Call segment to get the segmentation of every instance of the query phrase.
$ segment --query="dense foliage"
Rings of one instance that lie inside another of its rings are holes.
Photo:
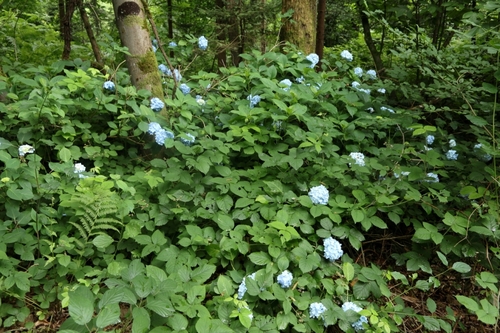
[[[240,66],[208,71],[212,66],[214,40],[191,35],[163,43],[177,72],[160,66],[170,118],[166,120],[153,111],[161,101],[153,100],[150,92],[134,89],[121,61],[123,51],[111,34],[100,40],[107,60],[114,65],[103,74],[81,59],[29,64],[27,45],[3,56],[0,89],[0,318],[2,328],[75,332],[293,332],[354,331],[377,332],[418,331],[465,331],[471,323],[456,314],[461,305],[487,327],[496,327],[499,316],[498,282],[500,258],[497,91],[499,35],[491,29],[490,15],[499,13],[500,6],[490,3],[475,15],[465,16],[474,26],[441,51],[429,37],[411,35],[392,28],[393,46],[383,60],[389,65],[383,76],[370,69],[367,53],[357,40],[351,40],[348,49],[329,49],[320,69],[314,68],[316,58],[287,45],[282,52],[250,52],[242,54]],[[34,53],[61,46],[34,43]],[[36,37],[41,31],[32,30],[29,18],[18,19]],[[157,51],[158,63],[166,62]]]

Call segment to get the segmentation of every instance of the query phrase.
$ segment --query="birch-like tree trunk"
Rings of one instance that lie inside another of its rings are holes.
[[[131,77],[132,84],[138,89],[146,89],[152,92],[153,97],[157,97],[163,100],[164,98],[161,79],[155,54],[152,49],[152,45],[148,27],[148,23],[141,0],[113,0],[113,4],[116,21],[122,44],[127,47],[130,54],[126,56],[127,67]],[[166,111],[163,109],[162,114],[167,116]]]
[[[282,40],[296,45],[300,49],[307,53],[311,53],[315,51],[316,41],[316,30],[317,0],[282,0],[282,10],[285,14],[288,10],[293,9],[292,21],[287,20],[282,28]]]

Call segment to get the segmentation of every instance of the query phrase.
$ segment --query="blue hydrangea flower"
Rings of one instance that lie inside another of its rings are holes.
[[[367,107],[369,108],[365,109],[371,113],[373,113],[375,111],[373,107]]]
[[[410,173],[411,172],[403,171],[400,173],[398,173],[394,172],[394,177],[398,179],[399,178],[404,176],[408,176]]]
[[[174,137],[173,133],[161,128],[161,129],[155,132],[155,139],[156,143],[160,145],[164,145],[165,140],[169,138],[173,138]]]
[[[77,173],[79,178],[86,178],[86,176],[81,173],[85,172],[86,168],[83,164],[79,163],[75,163],[74,166],[74,172],[76,175]]]
[[[349,156],[353,159],[355,160],[355,164],[359,165],[360,166],[365,166],[365,162],[364,159],[365,157],[363,153],[355,152],[351,152]]]
[[[343,253],[343,251],[339,242],[331,237],[324,239],[324,255],[325,259],[327,259],[331,261],[334,261],[342,257]]]
[[[21,145],[18,149],[19,156],[25,156],[25,155],[30,153],[34,153],[35,151],[34,147],[33,147],[29,145]]]
[[[172,75],[172,71],[165,65],[164,64],[160,64],[158,67],[159,70],[165,75],[171,77]]]
[[[283,85],[288,86],[283,88],[284,91],[289,91],[292,84],[292,82],[288,79],[284,79],[279,82],[280,85]]]
[[[105,81],[103,85],[103,88],[109,91],[114,92],[115,90],[115,86],[114,82],[110,81]]]
[[[307,60],[311,62],[310,68],[314,68],[319,61],[319,56],[313,52],[306,57]]]
[[[379,109],[381,109],[381,111],[387,111],[391,113],[395,113],[394,110],[391,109],[383,106]]]
[[[365,73],[369,76],[370,79],[375,79],[377,78],[377,74],[375,70],[369,70]]]
[[[475,145],[474,148],[474,149],[478,149],[482,148],[482,145],[483,144],[479,143]]]
[[[152,49],[155,54],[157,51],[157,47],[154,45],[152,45]]]
[[[456,150],[448,150],[446,153],[446,158],[449,160],[457,160],[458,156],[458,152],[457,154]]]
[[[204,51],[207,50],[208,46],[208,41],[204,36],[200,36],[198,40],[198,47],[202,50]]]
[[[283,288],[287,288],[291,286],[293,278],[293,274],[287,270],[284,270],[279,276],[278,274],[277,281],[279,285]]]
[[[456,147],[456,141],[454,139],[450,139],[449,142],[450,149],[451,148]]]
[[[436,138],[432,135],[428,135],[426,138],[426,142],[428,145],[432,145],[435,139]]]
[[[164,107],[164,104],[159,98],[155,97],[151,99],[150,104],[152,110],[156,112],[157,112],[161,111]]]
[[[363,69],[359,67],[356,67],[354,70],[354,74],[359,77],[362,77],[363,73]]]
[[[179,88],[184,95],[186,95],[190,93],[191,89],[189,86],[183,83],[183,84],[180,85]]]
[[[354,311],[358,313],[363,309],[355,304],[356,303],[350,302],[345,302],[342,306],[343,311],[345,312],[350,310]],[[368,323],[366,316],[361,316],[356,322],[351,325],[356,331],[362,330],[364,329],[363,324],[364,323]]]
[[[258,104],[261,100],[261,97],[258,95],[253,95],[249,94],[251,95],[247,96],[247,100],[249,100],[250,104],[250,108],[254,108],[254,106]]]
[[[238,299],[242,299],[247,290],[246,283],[245,284],[246,276],[240,284],[238,290]],[[256,279],[255,278],[256,273],[255,272],[247,276],[248,277],[252,279]]]
[[[426,179],[423,181],[428,182],[433,182],[431,183],[439,182],[439,178],[437,174],[433,173],[428,173],[427,172],[426,177],[430,179]]]
[[[152,135],[153,135],[162,128],[161,127],[157,122],[150,122],[148,126],[148,133]]]
[[[204,106],[206,103],[204,99],[203,99],[201,95],[196,95],[195,99],[197,103],[201,106]]]
[[[328,309],[321,303],[315,302],[316,303],[311,303],[309,308],[310,318],[316,318],[318,319],[323,317],[323,313]]]
[[[300,78],[296,78],[296,80],[295,81],[300,84],[304,82],[305,80],[305,79],[302,75]]]
[[[340,55],[341,55],[341,57],[348,61],[352,61],[353,59],[353,55],[347,50],[343,50]]]
[[[309,196],[314,205],[315,204],[327,205],[329,197],[329,193],[327,189],[324,185],[320,185],[318,186],[312,187],[308,193]]]
[[[377,89],[377,93],[378,92],[382,94],[385,94],[386,93],[386,89],[382,88],[378,88],[380,89]]]
[[[356,81],[353,81],[351,84],[352,87],[356,89],[358,89],[358,88],[360,85],[360,83]]]
[[[172,41],[169,43],[169,47],[176,48],[174,47],[178,47],[177,46],[176,42]]]
[[[193,135],[189,133],[185,135],[189,137],[189,139],[186,139],[181,137],[181,141],[184,145],[188,146],[192,145],[195,141],[195,139],[194,135]]]
[[[483,161],[488,162],[492,159],[492,156],[489,154],[484,154],[481,158]]]

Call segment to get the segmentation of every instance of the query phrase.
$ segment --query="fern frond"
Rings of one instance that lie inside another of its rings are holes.
[[[79,225],[74,222],[70,222],[72,221],[68,222],[75,227],[80,233],[83,238],[87,241],[89,237],[88,233]]]

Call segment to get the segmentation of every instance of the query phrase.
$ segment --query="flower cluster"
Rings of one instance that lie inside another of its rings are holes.
[[[363,92],[369,95],[370,95],[371,91],[369,90],[371,89],[359,88],[360,84],[359,82],[355,81],[353,82],[352,82],[351,86],[355,89],[361,92]]]
[[[250,108],[254,108],[256,104],[257,105],[261,100],[261,97],[258,95],[251,95],[251,94],[247,97],[247,101],[248,99],[250,103]]]
[[[185,135],[189,138],[186,139],[181,137],[180,139],[183,144],[187,146],[188,146],[192,145],[195,141],[195,136],[189,133],[188,133]]]
[[[200,36],[198,40],[198,47],[202,50],[204,51],[207,50],[208,46],[208,41],[204,36]]]
[[[163,64],[158,65],[158,69],[166,76],[175,78],[173,79],[178,82],[182,80],[182,75],[181,75],[179,70],[178,69],[174,69],[173,72],[167,66]]]
[[[109,91],[114,92],[115,90],[115,86],[114,82],[110,81],[105,81],[103,85],[103,88]]]
[[[436,138],[432,135],[428,135],[426,138],[426,142],[428,145],[432,145],[435,139]]]
[[[426,179],[423,181],[428,182],[433,182],[431,183],[439,182],[439,178],[437,174],[433,173],[428,173],[427,172],[426,177],[430,179]]]
[[[151,99],[150,104],[151,109],[155,112],[159,112],[160,111],[164,108],[164,104],[159,98],[155,97]]]
[[[481,156],[481,159],[486,162],[489,162],[492,158],[493,157],[489,154],[485,154]],[[482,144],[480,143],[479,143],[474,146],[474,150],[478,150],[482,148]]]
[[[457,160],[458,158],[458,154],[456,150],[448,150],[446,153],[446,158],[449,160]]]
[[[345,302],[342,306],[343,311],[345,312],[351,310],[358,313],[363,309],[355,304],[356,303],[350,302]],[[364,323],[368,323],[366,316],[361,316],[358,320],[351,325],[356,331],[362,330],[364,329],[363,324]]]
[[[155,140],[157,144],[162,145],[163,145],[166,139],[171,139],[175,138],[173,133],[162,128],[159,124],[155,122],[150,122],[148,128],[148,133],[152,135],[155,135]]]
[[[348,61],[352,61],[353,59],[353,55],[347,50],[343,50],[340,55],[342,55],[340,56]]]
[[[450,139],[449,141],[449,145],[451,149],[452,148],[456,147],[456,141],[454,139]]]
[[[35,151],[34,147],[33,147],[29,145],[21,145],[18,149],[19,156],[23,157],[24,156],[27,154],[32,153],[36,152]]]
[[[331,237],[324,239],[324,255],[325,259],[327,259],[331,261],[334,261],[338,259],[343,255],[343,251],[339,242]]]
[[[363,69],[359,67],[356,67],[354,70],[354,74],[359,77],[362,77],[363,73]]]
[[[242,299],[247,290],[246,283],[245,284],[246,276],[240,284],[238,290],[238,299]],[[256,279],[255,278],[256,273],[255,272],[247,276],[248,277],[252,279]]]
[[[201,106],[205,105],[206,103],[204,99],[203,99],[201,95],[196,95],[195,98],[196,102]]]
[[[391,113],[395,113],[394,110],[391,109],[383,106],[379,109],[382,111],[387,111]]]
[[[282,89],[285,91],[289,91],[291,87],[292,83],[289,79],[284,79],[280,81],[279,84],[282,85],[287,86]]]
[[[180,85],[179,88],[184,95],[186,95],[190,93],[191,89],[189,86],[183,83],[183,84]]]
[[[351,152],[349,156],[353,159],[355,160],[355,164],[359,165],[360,166],[365,166],[365,162],[364,159],[365,157],[363,153],[355,152]]]
[[[407,171],[401,171],[403,172],[399,173],[394,172],[394,177],[398,179],[401,177],[399,176],[404,177],[402,176],[407,176],[411,173]]]
[[[169,44],[169,48],[170,47],[174,48],[177,47],[177,43],[173,41],[172,40]]]
[[[386,93],[386,89],[382,88],[378,88],[380,89],[377,89],[377,93],[378,92],[382,94],[385,94]]]
[[[309,309],[310,318],[316,318],[318,319],[323,317],[323,313],[328,309],[321,303],[315,302],[316,303],[311,303]]]
[[[329,193],[327,189],[324,185],[320,185],[318,186],[312,187],[308,193],[309,196],[312,202],[315,204],[327,205],[329,198]]]
[[[278,275],[277,279],[278,285],[279,283],[282,288],[287,288],[291,286],[293,278],[293,277],[292,273],[287,270],[285,270],[279,275]]]
[[[77,173],[79,178],[86,178],[86,176],[82,174],[82,173],[86,171],[86,167],[83,164],[79,163],[75,163],[74,166],[74,172],[76,175]]]
[[[377,74],[375,70],[369,70],[365,73],[369,76],[369,78],[374,80],[375,79],[377,78]]]
[[[317,64],[319,61],[319,56],[313,52],[306,57],[307,60],[311,62],[310,68],[314,68]]]

